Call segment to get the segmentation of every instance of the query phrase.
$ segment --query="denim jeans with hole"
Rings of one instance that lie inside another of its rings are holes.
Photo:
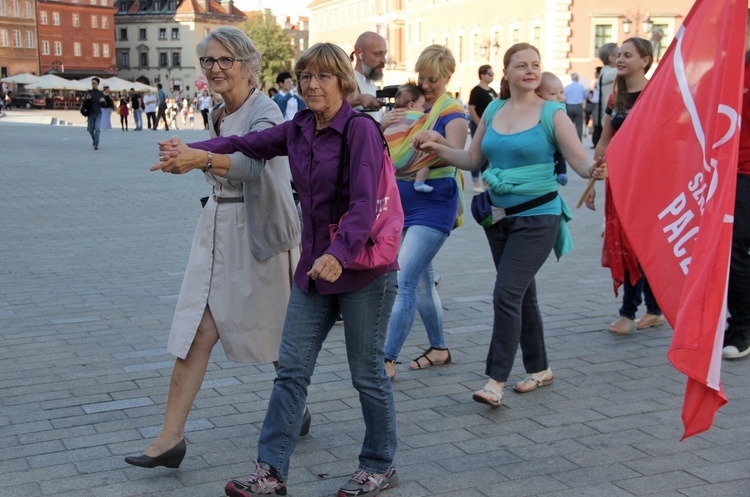
[[[91,135],[94,146],[98,146],[100,137],[100,125],[102,116],[101,112],[96,114],[89,114],[88,119],[87,131]]]
[[[391,318],[385,356],[388,360],[396,360],[411,329],[418,310],[428,336],[430,346],[441,349],[446,347],[443,329],[442,303],[435,287],[432,260],[447,239],[448,234],[425,226],[411,226],[404,231],[398,257],[400,269],[398,273],[398,291]]]
[[[392,270],[357,291],[323,296],[311,286],[307,294],[293,286],[286,316],[279,353],[279,364],[276,378],[258,443],[258,461],[269,464],[285,479],[288,473],[290,457],[298,441],[308,389],[318,355],[340,312],[343,316],[346,350],[353,386],[358,392],[366,430],[359,457],[359,467],[375,473],[384,473],[391,467],[397,446],[396,413],[392,386],[384,368],[384,342],[391,311],[396,293],[396,275]]]

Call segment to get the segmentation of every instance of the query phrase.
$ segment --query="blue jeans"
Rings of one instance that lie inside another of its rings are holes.
[[[329,295],[320,295],[312,285],[306,294],[295,285],[292,290],[286,316],[279,353],[279,364],[276,378],[258,443],[258,461],[271,465],[283,479],[287,476],[290,458],[298,440],[308,388],[318,355],[327,336],[340,312],[343,316],[346,348],[353,386],[358,392],[366,429],[359,459],[359,467],[375,473],[384,473],[391,467],[397,446],[396,411],[391,383],[385,371],[383,347],[391,310],[396,294],[396,272],[390,271],[358,291]]]
[[[534,216],[506,218],[485,230],[497,271],[493,299],[494,314],[493,331],[486,363],[486,375],[497,381],[504,382],[508,380],[518,348],[520,343],[525,370],[529,373],[536,373],[547,369],[548,365],[543,330],[543,323],[536,296],[535,275],[547,259],[554,245],[559,228],[560,216],[539,215]]]
[[[623,302],[619,312],[620,316],[633,320],[635,319],[637,310],[642,302],[642,296],[645,301],[647,313],[654,315],[661,315],[662,313],[640,265],[641,277],[634,285],[630,283],[629,271],[625,271],[625,280],[623,284]]]
[[[140,130],[142,127],[143,122],[142,121],[142,110],[140,109],[135,109],[133,112],[135,123],[136,129]]]
[[[399,269],[398,276],[398,291],[392,314],[385,354],[386,359],[391,360],[397,359],[412,327],[417,309],[418,310],[428,336],[430,346],[442,349],[446,347],[443,329],[442,303],[435,287],[432,260],[447,239],[448,234],[426,226],[412,226],[404,230],[398,257]]]
[[[87,132],[91,135],[93,142],[93,146],[98,146],[99,142],[100,134],[100,125],[102,116],[101,112],[96,114],[90,114],[88,117]]]

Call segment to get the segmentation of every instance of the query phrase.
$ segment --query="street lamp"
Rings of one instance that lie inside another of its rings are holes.
[[[64,72],[64,67],[63,63],[60,59],[56,59],[51,62],[51,68],[49,72],[54,74]]]
[[[479,45],[479,52],[481,57],[484,58],[486,57],[487,61],[489,62],[491,54],[498,55],[501,46],[496,38],[493,44],[490,39],[486,39],[483,43]]]
[[[623,23],[623,31],[625,34],[629,34],[631,30],[632,25],[635,24],[635,37],[638,37],[639,33],[639,23],[641,28],[645,34],[651,33],[654,24],[648,13],[642,14],[638,10],[634,16],[635,21],[632,21],[627,15]]]

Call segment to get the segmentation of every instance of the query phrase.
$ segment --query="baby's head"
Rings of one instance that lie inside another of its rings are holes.
[[[395,96],[395,101],[394,108],[404,108],[415,111],[424,111],[425,98],[422,88],[413,83],[407,83],[399,88]]]
[[[540,86],[536,90],[537,95],[543,99],[549,101],[557,101],[563,103],[565,102],[565,97],[563,84],[557,76],[550,72],[543,72]]]

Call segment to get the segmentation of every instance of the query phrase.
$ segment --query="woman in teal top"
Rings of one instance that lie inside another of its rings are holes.
[[[550,194],[548,202],[506,217],[485,229],[497,271],[493,297],[494,315],[493,332],[486,364],[487,384],[472,395],[475,401],[498,407],[502,402],[504,386],[508,379],[519,344],[528,377],[514,385],[516,392],[528,392],[552,382],[553,376],[546,356],[541,315],[537,303],[534,277],[554,247],[558,257],[571,247],[565,222],[570,218],[567,207],[561,197],[555,195],[558,185],[554,171],[553,153],[558,147],[571,166],[581,177],[603,179],[607,176],[606,163],[594,162],[584,150],[573,125],[561,104],[543,101],[534,91],[541,82],[541,64],[538,49],[526,43],[512,45],[505,55],[500,100],[488,105],[468,151],[451,149],[437,143],[438,138],[428,131],[415,137],[413,146],[434,153],[460,169],[475,170],[488,158],[491,166],[484,174],[494,206],[508,208]]]

